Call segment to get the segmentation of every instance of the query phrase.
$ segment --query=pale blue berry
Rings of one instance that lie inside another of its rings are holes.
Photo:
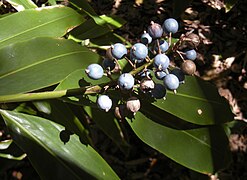
[[[144,44],[150,44],[152,41],[152,37],[148,34],[150,33],[148,33],[144,31],[144,32],[141,36],[141,42]]]
[[[125,90],[129,90],[133,88],[134,84],[135,81],[133,76],[129,73],[124,73],[121,75],[120,76],[118,80],[118,84],[120,88],[120,89]]]
[[[187,59],[191,60],[195,60],[197,56],[197,54],[195,50],[193,49],[191,50],[189,50],[185,52],[185,55]]]
[[[179,79],[173,74],[169,74],[165,76],[163,80],[164,84],[165,87],[170,90],[176,90],[179,86]]]
[[[164,53],[168,50],[169,46],[167,42],[164,40],[160,40],[160,49],[162,53]]]
[[[103,76],[104,72],[102,67],[98,64],[90,64],[86,69],[85,71],[89,78],[90,77],[92,79],[96,80],[101,78]]]
[[[131,52],[133,56],[133,58],[135,58],[139,60],[142,60],[146,58],[148,54],[148,49],[144,44],[140,43],[137,43],[133,45],[131,49]]]
[[[160,70],[156,71],[155,72],[155,77],[160,80],[163,80],[166,75],[167,75],[166,72],[162,71],[158,71]]]
[[[97,100],[97,105],[100,109],[105,111],[107,112],[111,109],[112,105],[112,100],[108,97],[110,96],[104,95],[100,95]]]
[[[154,58],[154,66],[159,70],[163,70],[163,71],[167,69],[170,63],[170,59],[164,54],[157,54]]]
[[[175,19],[171,18],[167,19],[166,19],[163,24],[162,26],[164,31],[167,33],[176,33],[178,30],[178,23]]]
[[[121,59],[127,54],[127,50],[125,46],[124,45],[120,43],[115,43],[117,44],[112,45],[111,52],[113,57],[117,59]]]

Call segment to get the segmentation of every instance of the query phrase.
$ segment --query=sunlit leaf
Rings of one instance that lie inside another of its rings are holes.
[[[42,179],[119,179],[115,173],[99,154],[89,145],[82,144],[79,140],[78,136],[74,134],[69,137],[69,141],[65,144],[60,140],[60,134],[64,129],[64,127],[56,123],[42,118],[9,111],[5,111],[1,110],[1,113],[14,140],[27,154],[32,164],[39,174]]]

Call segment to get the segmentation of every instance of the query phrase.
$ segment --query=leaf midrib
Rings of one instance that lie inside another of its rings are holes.
[[[19,72],[24,70],[35,66],[49,61],[51,60],[55,60],[55,59],[71,55],[79,53],[88,52],[86,51],[75,51],[67,53],[66,53],[51,57],[37,62],[23,67],[9,72],[4,74],[1,76],[0,77],[1,80],[3,78]]]
[[[211,146],[198,138],[197,138],[184,130],[177,130],[184,133],[186,134],[186,135],[191,137],[197,140],[203,144],[210,149],[214,150],[215,152],[219,153],[221,152],[217,151],[218,150],[211,147]],[[171,127],[173,126],[175,126],[167,121],[165,122],[171,126]],[[150,116],[160,116],[157,114],[153,114]],[[143,110],[149,114],[150,114],[147,110],[143,109]],[[149,119],[146,115],[142,113],[142,115]],[[170,127],[165,127],[168,128]],[[141,113],[140,111],[139,113]]]
[[[29,32],[35,29],[39,28],[43,26],[45,26],[52,23],[56,21],[58,21],[64,18],[66,18],[73,15],[74,14],[68,14],[70,15],[66,15],[62,17],[57,18],[51,21],[47,22],[44,23],[36,26],[32,28],[30,28],[21,32],[11,36],[0,41],[0,44],[9,40],[18,36]]]
[[[217,101],[209,100],[202,98],[194,96],[192,96],[185,94],[180,93],[176,93],[176,96],[181,96],[187,98],[189,98],[201,101],[205,102],[209,102],[221,105],[223,104]],[[173,92],[169,92],[169,91],[166,93],[171,94],[175,94]]]

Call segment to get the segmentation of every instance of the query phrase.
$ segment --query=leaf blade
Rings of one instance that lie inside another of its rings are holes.
[[[132,121],[128,119],[128,122],[135,133],[140,139],[150,146],[164,154],[173,160],[184,166],[199,172],[202,173],[214,173],[220,169],[226,166],[230,161],[230,152],[228,148],[228,141],[223,128],[220,126],[216,126],[184,130],[178,130],[171,128],[165,126],[155,122],[150,119],[146,116],[141,113],[137,113]]]
[[[34,37],[40,37],[44,36],[49,37],[60,37],[67,33],[69,29],[82,23],[85,20],[77,12],[70,8],[62,6],[52,6],[50,7],[38,8],[34,9],[30,9],[23,11],[1,18],[0,21],[1,26],[0,27],[0,48],[12,43],[25,40],[30,39]],[[18,25],[13,28],[13,24]],[[19,26],[18,23],[22,23]],[[25,21],[22,20],[25,19]]]
[[[84,177],[91,178],[107,179],[108,178],[119,179],[112,169],[94,149],[88,145],[81,144],[76,135],[71,135],[69,142],[64,145],[59,138],[59,133],[65,128],[60,125],[42,118],[9,111],[5,111],[1,110],[1,113],[7,125],[10,130],[14,140],[15,141],[26,151],[32,163],[37,170],[40,174],[42,178],[62,178],[66,177],[74,179],[80,179]],[[56,173],[56,167],[59,167],[58,171]],[[40,161],[41,156],[45,157]],[[45,133],[42,131],[45,129]]]
[[[36,38],[26,41],[7,46],[1,49],[0,50],[1,65],[0,70],[0,95],[4,95],[27,92],[35,90],[55,84],[59,82],[63,79],[69,74],[77,69],[84,68],[93,62],[98,61],[99,56],[86,48],[81,46],[70,40],[47,38]],[[53,51],[47,52],[47,49],[52,49]]]

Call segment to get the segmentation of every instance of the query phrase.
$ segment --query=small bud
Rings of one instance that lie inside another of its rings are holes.
[[[140,88],[144,93],[149,92],[153,89],[154,89],[155,84],[154,84],[153,80],[148,78],[145,78],[141,80],[140,84]]]
[[[132,97],[128,99],[126,103],[126,108],[130,111],[135,114],[140,108],[140,100],[139,99],[135,97]]]
[[[184,74],[189,75],[194,75],[194,74],[196,70],[196,66],[194,62],[190,60],[188,60],[184,61],[181,65],[181,70],[182,70]]]

